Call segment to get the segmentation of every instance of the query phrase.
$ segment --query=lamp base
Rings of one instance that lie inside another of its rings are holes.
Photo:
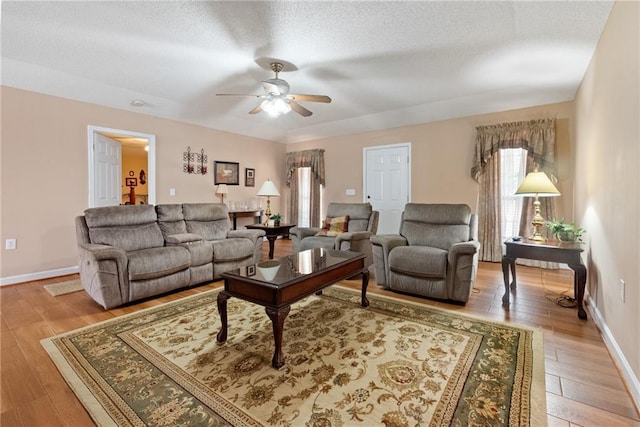
[[[268,226],[271,215],[272,215],[270,207],[270,199],[268,195],[267,197],[267,206],[265,212],[266,220],[265,218],[264,226]]]
[[[534,228],[533,235],[529,236],[529,240],[536,242],[545,242],[547,239],[541,234],[540,229],[545,223],[544,219],[540,213],[540,206],[541,204],[539,200],[537,194],[534,201],[534,217],[531,223]]]

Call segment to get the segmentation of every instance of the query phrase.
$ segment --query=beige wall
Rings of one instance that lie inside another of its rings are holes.
[[[577,94],[575,102],[576,125],[575,129],[576,141],[575,177],[576,185],[575,209],[580,225],[587,229],[590,242],[588,260],[588,288],[590,296],[602,321],[607,327],[604,331],[623,354],[623,369],[631,368],[636,379],[632,386],[638,402],[638,376],[640,372],[640,336],[639,332],[640,282],[640,229],[638,225],[640,218],[640,86],[640,45],[640,2],[616,2],[604,30],[595,54]],[[626,297],[622,302],[619,286],[620,278],[626,281]]]
[[[245,187],[242,175],[240,186],[231,186],[229,200],[251,200],[263,181],[270,177],[280,189],[283,185],[283,177],[285,145],[136,113],[127,112],[6,87],[2,87],[1,172],[0,251],[1,256],[0,277],[4,279],[46,271],[61,269],[77,265],[77,257],[74,220],[88,205],[88,177],[87,125],[156,135],[157,155],[157,203],[207,202],[220,201],[214,195],[213,175],[189,175],[182,172],[182,154],[189,145],[196,150],[204,148],[209,158],[209,171],[213,170],[213,160],[240,161],[241,174],[246,167],[256,168],[256,188]],[[4,241],[8,238],[18,238],[17,250],[4,250]],[[273,211],[280,210],[280,199],[272,199]],[[169,197],[169,188],[176,188],[176,197]]]
[[[328,202],[363,202],[363,148],[374,146],[410,142],[412,159],[411,202],[448,203],[466,203],[476,212],[478,188],[470,173],[474,150],[476,126],[550,117],[556,117],[559,188],[562,195],[555,199],[558,215],[571,218],[573,213],[572,134],[573,107],[571,101],[523,109],[475,116],[345,136],[335,137],[287,145],[288,152],[314,148],[325,148],[326,188],[324,194],[325,210]],[[346,188],[356,188],[356,196],[345,196]]]

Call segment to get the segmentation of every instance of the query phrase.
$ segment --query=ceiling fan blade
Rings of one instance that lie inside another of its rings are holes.
[[[328,96],[320,95],[297,94],[289,94],[288,97],[292,100],[306,102],[318,102],[329,103],[333,100]]]
[[[262,106],[262,104],[260,104],[254,108],[250,111],[249,110],[249,114],[255,114],[259,113],[263,111]]]
[[[216,96],[247,96],[252,97],[263,98],[267,97],[265,95],[251,94],[216,94]]]
[[[304,117],[307,117],[312,115],[313,113],[312,112],[296,102],[292,100],[289,104],[290,105],[292,110],[293,110]]]

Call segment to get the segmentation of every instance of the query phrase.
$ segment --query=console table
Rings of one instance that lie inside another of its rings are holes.
[[[245,226],[248,229],[257,229],[265,231],[267,239],[269,243],[269,259],[273,259],[274,251],[274,247],[275,241],[278,236],[289,237],[289,230],[296,225],[294,224],[281,224],[277,226],[266,226],[262,224],[254,224]]]
[[[586,281],[586,268],[582,262],[581,257],[583,250],[579,243],[566,243],[553,241],[549,241],[541,243],[527,240],[529,239],[515,240],[512,238],[505,241],[506,248],[506,252],[502,259],[502,267],[504,279],[505,293],[502,299],[503,307],[508,310],[510,297],[510,290],[516,290],[516,275],[515,262],[517,258],[521,258],[535,260],[562,263],[567,264],[574,272],[574,293],[577,302],[578,316],[581,319],[587,319],[587,314],[583,307],[584,292]],[[509,287],[509,268],[513,279]]]
[[[242,217],[254,217],[254,223],[257,224],[261,223],[262,219],[262,210],[242,210],[240,211],[229,211],[229,216],[233,223],[233,229],[236,230],[237,228],[237,218]]]

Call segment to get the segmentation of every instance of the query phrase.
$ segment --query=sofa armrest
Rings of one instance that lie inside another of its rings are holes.
[[[336,247],[340,247],[340,243],[350,241],[369,240],[373,235],[373,233],[369,231],[359,231],[357,232],[347,232],[341,233],[336,236]]]
[[[382,247],[383,251],[388,254],[390,250],[397,246],[406,246],[408,243],[406,239],[402,236],[393,234],[383,234],[381,235],[374,235],[370,237],[371,243],[374,245]]]
[[[167,236],[165,239],[167,246],[172,245],[177,245],[186,244],[190,243],[203,241],[203,239],[200,235],[192,233],[182,233],[180,234],[175,234]]]
[[[314,236],[316,234],[320,231],[321,231],[321,228],[317,227],[292,227],[289,232],[290,235],[298,237],[301,240],[306,237]]]
[[[86,243],[82,243],[78,245],[80,249],[85,251],[89,253],[96,261],[109,260],[114,260],[126,266],[127,260],[126,251],[120,248],[108,245]]]
[[[464,242],[453,244],[450,249],[448,253],[448,261],[453,264],[457,258],[463,255],[475,255],[479,250],[481,244],[477,241],[467,241],[469,242]]]
[[[261,258],[261,253],[263,240],[263,236],[266,234],[264,230],[250,229],[246,229],[242,230],[230,230],[227,234],[227,238],[244,238],[248,239],[252,241],[254,246],[252,261],[254,263],[258,263]]]
[[[289,231],[290,238],[292,243],[292,250],[295,254],[300,251],[301,242],[304,238],[308,237],[313,236],[322,229],[318,227],[292,227]]]
[[[129,283],[127,270],[128,258],[126,252],[120,248],[108,245],[85,243],[80,243],[78,246],[80,265],[79,264],[80,276],[83,287],[92,298],[106,309],[119,306],[129,301]]]
[[[246,238],[251,240],[255,243],[259,239],[263,237],[266,233],[262,230],[250,230],[229,230],[227,234],[227,238]]]
[[[406,246],[408,243],[404,237],[396,234],[371,235],[370,239],[372,246],[372,250],[376,282],[385,289],[389,289],[389,264],[388,260],[390,251],[397,246]]]

